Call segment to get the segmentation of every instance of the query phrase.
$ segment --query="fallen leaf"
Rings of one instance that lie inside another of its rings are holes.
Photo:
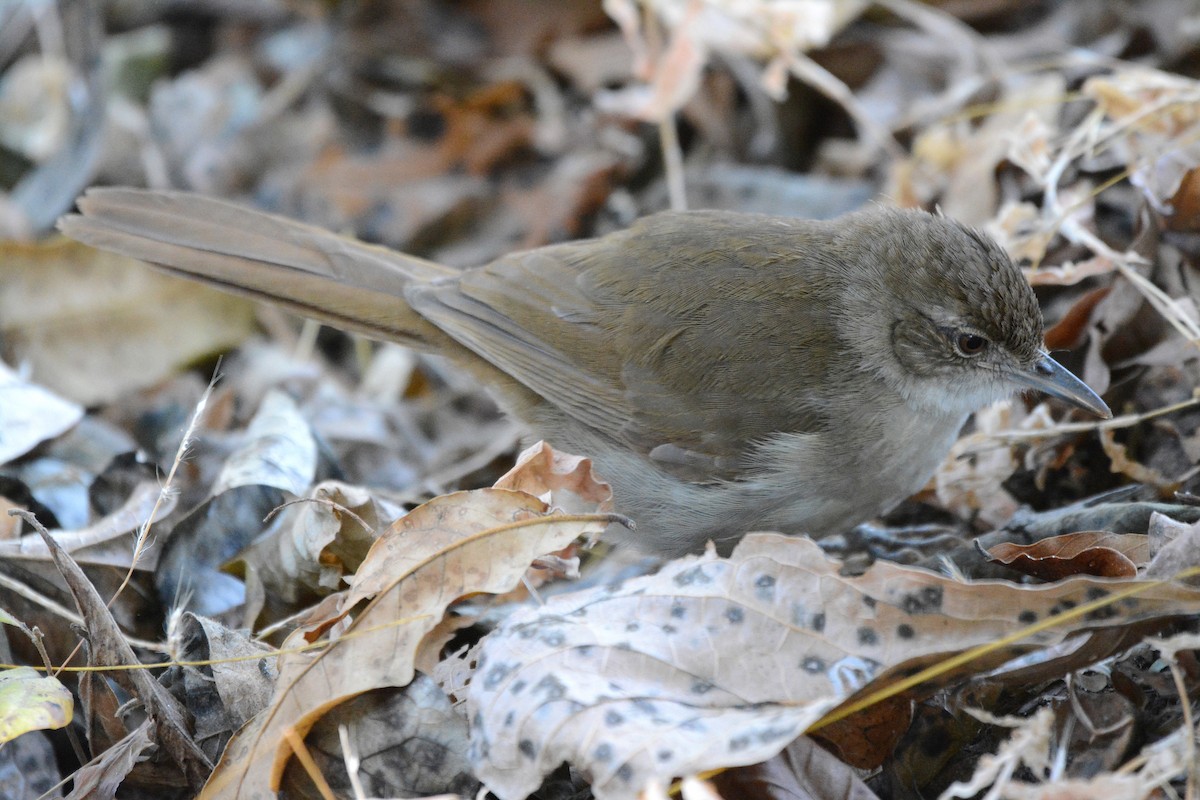
[[[495,483],[495,488],[522,491],[537,497],[553,507],[572,513],[606,512],[612,509],[612,488],[593,474],[591,459],[557,451],[542,440],[520,453],[513,467]]]
[[[0,361],[0,465],[10,461],[28,452],[41,442],[60,435],[76,424],[83,417],[83,409],[77,404],[59,397],[49,390],[23,380],[5,364]],[[0,306],[4,302],[0,295]]]
[[[335,481],[326,481],[314,487],[307,498],[287,505],[281,512],[282,518],[270,533],[256,540],[239,557],[245,568],[248,595],[266,594],[275,610],[285,609],[292,604],[344,590],[347,580],[360,565],[380,533],[403,512],[401,508],[373,495],[366,489]],[[250,609],[249,616],[256,617],[258,612]]]
[[[210,757],[216,759],[234,733],[268,704],[277,674],[273,648],[251,639],[246,631],[234,631],[215,621],[185,611],[167,633],[173,646],[173,660],[185,662],[211,662],[200,666],[185,665],[170,668],[173,673],[167,681],[180,701],[191,713],[195,737]]]
[[[151,735],[153,725],[147,720],[73,774],[73,791],[63,800],[112,800],[134,767],[154,745]]]
[[[273,487],[298,497],[305,494],[312,482],[316,467],[316,444],[308,425],[300,413],[294,401],[280,390],[272,390],[266,394],[245,432],[246,440],[226,461],[211,491],[213,497],[234,488],[253,485]]]
[[[402,688],[380,689],[361,694],[338,706],[321,718],[305,738],[305,745],[324,778],[339,797],[355,797],[354,788],[347,776],[347,749],[358,759],[360,787],[367,797],[381,798],[424,797],[443,793],[460,798],[475,797],[479,787],[466,760],[468,720],[454,708],[440,688],[429,677],[418,673],[412,682]],[[293,759],[283,777],[282,794],[286,797],[302,797],[311,780],[297,761]]]
[[[1004,543],[989,549],[989,555],[994,561],[1045,581],[1053,581],[1080,574],[1114,578],[1130,578],[1136,576],[1139,565],[1149,561],[1149,537],[1141,534],[1119,534],[1104,532],[1077,532],[1049,538],[1027,545]]]
[[[7,242],[0,245],[0,329],[7,358],[28,362],[36,381],[72,400],[87,405],[111,401],[128,391],[151,386],[196,359],[223,351],[243,340],[253,328],[253,306],[247,301],[176,278],[165,276],[137,261],[101,252],[62,238],[31,244]]]
[[[1178,522],[1163,514],[1156,512],[1150,518],[1148,536],[1153,554],[1146,568],[1146,576],[1165,579],[1172,579],[1182,571],[1200,566],[1200,522],[1191,524]]]
[[[877,795],[871,791],[851,767],[816,744],[810,737],[799,737],[775,756],[759,764],[722,771],[711,779],[722,798],[753,798],[757,800],[816,800],[820,798],[837,798],[841,800],[877,800]]]
[[[402,686],[412,681],[414,656],[425,635],[437,626],[449,605],[464,595],[482,592],[501,593],[513,589],[537,555],[558,550],[580,535],[605,528],[604,521],[558,520],[542,502],[526,493],[489,489],[437,497],[396,522],[372,547],[343,598],[342,615],[364,601],[367,606],[336,634],[329,648],[285,651],[278,660],[279,677],[270,706],[233,738],[201,796],[251,798],[276,790],[291,753],[284,736],[285,730],[303,736],[326,711],[354,696],[373,689]],[[305,645],[308,631],[298,631],[288,638],[283,648]]]
[[[468,715],[473,719],[471,759],[487,788],[505,800],[525,797],[564,760],[588,776],[597,799],[632,798],[649,783],[769,759],[825,714],[881,676],[908,674],[973,645],[990,643],[1030,623],[1051,617],[1132,583],[1081,577],[1033,588],[994,581],[971,583],[881,561],[860,577],[848,577],[809,540],[753,533],[725,560],[712,553],[671,562],[656,575],[552,598],[541,606],[519,610],[485,640],[468,693]],[[972,673],[1025,651],[1059,642],[1077,627],[1119,626],[1133,619],[1196,613],[1200,590],[1167,584],[1148,584],[1144,592],[1076,623],[1047,628],[970,666]]]
[[[55,677],[45,676],[30,667],[19,667],[0,671],[0,743],[6,743],[29,731],[59,729],[69,724],[73,716],[73,698],[71,692]]]
[[[136,486],[119,509],[83,529],[70,531],[62,530],[55,531],[55,540],[77,563],[85,565],[102,565],[127,569],[131,566],[133,551],[133,539],[140,527],[149,520],[158,521],[170,514],[174,509],[178,497],[171,495],[162,498],[162,487],[156,484],[145,483]],[[51,553],[42,539],[34,532],[14,540],[0,541],[0,558],[10,561],[31,560],[46,561]],[[144,571],[152,571],[157,567],[159,548],[145,549],[134,568]]]
[[[1088,330],[1091,316],[1094,309],[1111,291],[1111,287],[1103,286],[1092,290],[1081,296],[1055,324],[1045,332],[1044,340],[1045,346],[1049,351],[1072,349],[1079,346]]]

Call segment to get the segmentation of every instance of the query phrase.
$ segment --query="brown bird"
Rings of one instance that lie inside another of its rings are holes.
[[[73,238],[353,331],[445,355],[476,376],[506,409],[551,443],[593,457],[599,474],[613,485],[617,508],[639,524],[631,539],[644,550],[668,556],[700,550],[711,539],[724,551],[750,530],[777,530],[817,537],[848,529],[891,508],[923,485],[946,454],[969,413],[1023,389],[1036,388],[1108,418],[1106,404],[1043,350],[1041,312],[1030,287],[1002,249],[987,236],[941,216],[878,207],[823,222],[716,211],[659,213],[613,235],[515,253],[464,272],[222,201],[186,193],[94,188],[78,201],[81,214],[63,218],[59,228]]]

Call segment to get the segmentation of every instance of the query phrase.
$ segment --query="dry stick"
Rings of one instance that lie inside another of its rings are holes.
[[[669,114],[658,124],[660,145],[663,153],[666,181],[670,208],[675,211],[685,211],[687,206],[683,159],[678,137],[674,114]]]
[[[978,63],[993,79],[997,79],[1007,70],[1007,66],[990,51],[983,36],[961,20],[931,5],[926,5],[910,0],[874,0],[876,5],[909,22],[934,37],[948,42],[960,51],[960,64],[966,69],[967,54],[974,56]]]
[[[1177,654],[1174,654],[1168,664],[1180,702],[1183,721],[1183,729],[1190,732],[1195,730],[1191,709],[1190,700],[1183,674],[1179,667],[1177,660]],[[1197,797],[1197,773],[1198,767],[1195,757],[1195,738],[1190,735],[1185,739],[1189,757],[1186,761],[1188,765],[1186,785],[1186,797],[1191,798]]]
[[[53,614],[71,623],[82,627],[84,623],[81,615],[60,604],[56,601],[5,575],[0,574],[0,586],[13,592],[23,597]],[[133,646],[157,652],[167,653],[168,649],[162,644],[134,637],[126,636],[126,640]]]
[[[346,515],[358,522],[365,530],[376,534],[376,530],[360,516],[345,506],[330,500],[311,497],[306,497],[282,503],[271,510],[263,519],[264,524],[269,522],[280,512],[287,507],[300,504],[313,504],[326,506],[331,509],[335,515]]]
[[[677,211],[686,210],[687,205],[682,153],[679,144],[674,112],[666,112],[658,124],[659,140],[662,152],[670,209]],[[643,7],[643,23],[649,48],[654,52],[656,58],[661,57],[665,49],[657,16],[649,4],[645,3]]]
[[[899,161],[905,157],[905,153],[890,131],[875,122],[847,85],[834,75],[807,56],[800,53],[789,53],[784,57],[790,72],[795,76],[841,106],[853,120],[862,133],[874,141],[892,160]]]
[[[1200,405],[1200,396],[1194,396],[1190,399],[1146,412],[1122,415],[1108,420],[1092,422],[1061,423],[1049,428],[1037,430],[1010,430],[984,434],[985,438],[1002,440],[1007,442],[1038,440],[1062,434],[1119,429],[1126,428],[1154,418]]]
[[[347,726],[339,723],[338,728],[339,742],[348,779],[351,785],[355,800],[367,800],[364,789],[361,783],[361,779],[358,773],[361,765],[361,761],[353,744],[350,740]]]
[[[284,730],[284,736],[289,747],[324,800],[336,800],[336,796],[325,779],[302,738],[298,735],[293,727],[289,726]]]

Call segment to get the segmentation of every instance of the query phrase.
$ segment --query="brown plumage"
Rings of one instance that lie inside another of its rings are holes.
[[[608,237],[517,252],[477,269],[459,271],[225,202],[182,193],[92,190],[78,202],[82,215],[64,218],[60,226],[68,236],[376,338],[402,342],[447,356],[485,382],[505,407],[549,442],[594,457],[600,475],[613,484],[618,508],[639,523],[634,539],[645,550],[671,555],[697,550],[710,538],[726,548],[749,530],[775,529],[818,536],[850,527],[884,511],[921,486],[946,453],[967,415],[985,404],[1034,385],[1099,413],[1108,412],[1100,400],[1043,353],[1041,315],[1031,289],[1003,251],[986,237],[938,215],[874,208],[825,223],[714,211],[657,214]]]

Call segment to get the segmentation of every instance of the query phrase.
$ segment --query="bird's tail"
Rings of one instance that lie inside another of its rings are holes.
[[[457,347],[438,329],[415,312],[403,298],[406,286],[456,276],[458,271],[419,258],[352,240],[322,229],[227,202],[190,193],[113,188],[91,189],[77,201],[81,214],[64,216],[58,225],[63,234],[97,248],[146,261],[165,269],[245,296],[279,305],[302,315],[378,339],[401,342],[436,351]]]

